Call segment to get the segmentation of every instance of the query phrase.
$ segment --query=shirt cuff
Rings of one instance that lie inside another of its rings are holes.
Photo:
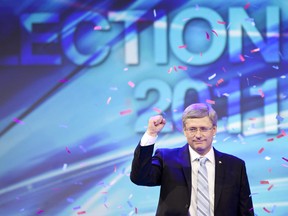
[[[149,135],[145,132],[141,140],[140,145],[143,146],[147,146],[155,144],[156,140],[157,140],[158,136],[154,137]]]

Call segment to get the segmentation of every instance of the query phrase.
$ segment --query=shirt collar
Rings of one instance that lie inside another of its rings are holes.
[[[200,155],[196,152],[196,151],[192,149],[192,148],[188,143],[189,147],[189,151],[191,160],[192,163],[195,159],[196,160],[201,157],[204,157]],[[207,154],[205,156],[208,160],[209,161],[213,164],[215,164],[215,159],[214,150],[212,146],[211,148]]]

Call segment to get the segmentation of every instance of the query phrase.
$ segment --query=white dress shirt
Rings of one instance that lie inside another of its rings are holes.
[[[192,216],[196,216],[197,214],[197,178],[199,166],[199,163],[198,158],[203,156],[200,155],[189,146],[189,150],[190,154],[192,171],[191,173],[192,177],[192,182],[191,201],[189,211],[190,215]],[[209,159],[206,161],[206,165],[208,177],[209,194],[210,206],[210,216],[214,216],[214,196],[215,176],[215,160],[214,151],[212,147],[209,152],[203,157],[205,157]]]

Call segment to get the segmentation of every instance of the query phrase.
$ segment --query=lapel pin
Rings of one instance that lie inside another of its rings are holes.
[[[219,164],[222,164],[222,161],[219,161]]]

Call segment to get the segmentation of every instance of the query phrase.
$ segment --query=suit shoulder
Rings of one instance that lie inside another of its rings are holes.
[[[225,160],[232,161],[236,163],[246,164],[244,163],[246,162],[242,159],[234,155],[230,154],[217,151],[219,154],[222,160],[224,159]]]

